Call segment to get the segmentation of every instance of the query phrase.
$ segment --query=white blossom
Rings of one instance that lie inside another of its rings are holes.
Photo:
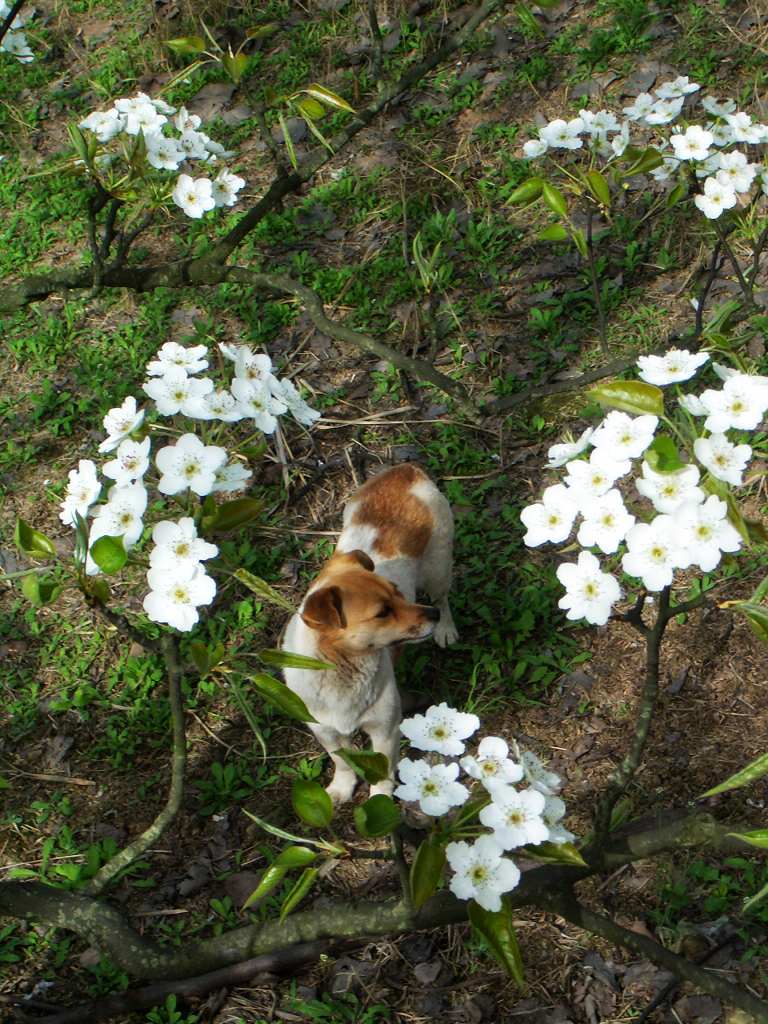
[[[704,160],[710,155],[709,150],[714,140],[713,134],[696,125],[688,126],[684,133],[673,134],[670,139],[676,157],[681,160]]]
[[[574,150],[582,147],[583,143],[579,134],[584,131],[584,124],[579,116],[567,122],[562,119],[555,119],[540,129],[539,135],[541,140],[547,143],[550,148]]]
[[[565,804],[562,799],[556,796],[546,796],[545,805],[542,816],[549,833],[549,841],[559,845],[571,842],[576,838],[574,834],[564,827],[561,822],[566,812]]]
[[[707,414],[707,409],[698,396],[691,394],[680,395],[678,399],[680,406],[693,416],[702,416]]]
[[[184,517],[176,522],[167,520],[160,521],[153,527],[152,538],[155,545],[150,555],[150,567],[165,570],[175,578],[184,578],[203,561],[213,558],[218,554],[218,547],[198,537],[194,519],[190,517]]]
[[[266,353],[254,353],[250,347],[242,345],[230,350],[235,364],[234,371],[235,377],[253,384],[270,384],[273,379],[272,368],[272,361]],[[224,346],[220,345],[220,349],[225,355]]]
[[[22,63],[28,63],[34,61],[34,54],[28,42],[26,35],[20,31],[9,31],[0,42],[0,49],[15,56]]]
[[[182,134],[188,131],[195,131],[201,126],[201,120],[199,116],[188,112],[186,107],[183,106],[178,109],[173,122],[176,129]]]
[[[194,130],[185,130],[180,136],[177,143],[187,159],[191,160],[196,159],[204,160],[208,154],[206,143],[208,138],[204,133]]]
[[[603,494],[611,488],[615,482],[630,471],[631,463],[628,458],[618,462],[609,449],[592,450],[589,460],[571,460],[566,467],[566,484],[579,510],[586,508],[592,499]],[[592,444],[596,443],[593,435]]]
[[[461,759],[460,764],[466,773],[474,779],[481,781],[487,789],[492,782],[502,782],[512,784],[523,778],[523,768],[508,757],[509,751],[508,744],[500,737],[485,737],[479,744],[476,756],[467,755]]]
[[[617,410],[612,410],[606,416],[595,432],[592,441],[596,451],[607,457],[617,460],[638,458],[646,450],[651,443],[658,424],[658,417],[648,414],[633,417]]]
[[[473,899],[486,910],[497,913],[501,908],[501,896],[519,885],[520,872],[516,865],[503,855],[503,850],[491,836],[481,836],[471,845],[465,842],[450,842],[446,848],[446,858],[454,873],[449,885],[450,891],[461,900]]]
[[[725,119],[732,129],[734,141],[752,144],[757,144],[763,141],[763,125],[753,123],[751,116],[744,112],[738,112],[731,114],[726,114]]]
[[[674,80],[665,82],[656,88],[656,93],[660,98],[667,99],[672,99],[685,96],[695,92],[701,88],[699,84],[691,82],[687,76],[679,76]]]
[[[185,159],[185,155],[174,139],[167,137],[160,133],[146,136],[147,161],[150,165],[158,169],[171,170],[177,170],[181,162]]]
[[[124,131],[129,135],[138,135],[140,131],[146,136],[159,132],[162,127],[167,121],[167,117],[160,113],[145,94],[139,93],[136,97],[119,99],[114,104],[115,108],[123,117],[125,122]]]
[[[689,563],[697,566],[704,572],[710,572],[716,568],[720,561],[722,552],[733,552],[739,550],[743,541],[738,532],[728,520],[728,509],[726,502],[711,494],[703,503],[685,502],[675,511],[674,518],[684,537]]]
[[[124,129],[125,121],[116,109],[112,109],[105,111],[95,111],[79,123],[78,127],[93,133],[100,142],[107,143]]]
[[[612,139],[610,144],[614,155],[621,157],[630,143],[630,120],[625,120],[622,124],[620,130]]]
[[[715,478],[740,487],[743,483],[743,473],[752,454],[752,449],[748,444],[734,445],[721,433],[716,433],[707,438],[699,437],[694,442],[694,452],[697,459]]]
[[[533,788],[521,791],[516,790],[513,786],[498,782],[491,785],[492,803],[479,812],[480,823],[493,830],[493,837],[503,849],[509,850],[522,846],[544,842],[550,837],[542,816],[545,806],[545,796]]]
[[[700,367],[709,360],[708,354],[703,352],[693,353],[686,350],[673,349],[669,349],[663,356],[652,355],[640,356],[636,362],[640,369],[639,375],[642,380],[658,386],[663,386],[687,380],[694,376]]]
[[[271,382],[271,389],[274,396],[280,401],[286,405],[289,412],[303,426],[310,427],[321,417],[321,413],[309,406],[291,380],[287,378],[279,379],[273,378]]]
[[[286,411],[287,406],[273,395],[267,382],[257,383],[236,377],[232,382],[231,387],[232,393],[238,401],[243,416],[253,419],[256,426],[266,434],[270,434],[275,431],[277,424],[277,417]]]
[[[176,576],[172,575],[164,568],[151,568],[146,575],[150,589],[143,601],[144,610],[152,621],[165,623],[182,632],[189,632],[199,620],[198,607],[212,603],[216,593],[216,582],[197,565],[186,573],[179,572]]]
[[[156,464],[162,475],[157,488],[163,494],[176,494],[189,487],[196,495],[203,496],[209,494],[214,486],[216,472],[226,462],[227,454],[226,449],[216,446],[205,446],[201,440],[193,434],[188,433],[180,437],[176,444],[167,446],[159,450],[155,458]]]
[[[117,485],[124,485],[142,478],[149,467],[150,438],[146,437],[142,442],[137,442],[127,438],[120,443],[117,449],[116,458],[104,464],[102,472],[105,476],[114,480]]]
[[[759,165],[749,163],[746,155],[738,150],[720,154],[719,168],[716,175],[717,180],[723,185],[739,193],[748,192],[751,188]]]
[[[636,479],[636,488],[640,494],[652,501],[656,511],[663,513],[672,513],[684,502],[700,502],[704,500],[705,494],[697,485],[701,476],[698,469],[695,465],[687,465],[676,471],[660,473],[655,471],[644,461],[642,467],[643,476]]]
[[[237,422],[245,416],[238,400],[226,388],[209,392],[203,397],[200,407],[197,411],[196,417],[202,419],[218,419],[224,422]]]
[[[146,371],[149,376],[162,376],[172,369],[181,369],[187,374],[196,374],[208,367],[207,346],[203,345],[194,346],[187,348],[175,342],[165,342],[157,353],[155,360],[148,362]]]
[[[620,124],[616,117],[606,109],[595,112],[585,110],[581,111],[579,115],[583,123],[583,129],[596,138],[604,138],[609,131],[620,131]]]
[[[578,542],[584,547],[597,546],[603,553],[612,553],[616,551],[629,530],[635,524],[635,517],[628,512],[624,505],[621,494],[617,489],[611,489],[604,494],[595,498],[584,510],[584,518],[577,535]]]
[[[540,157],[546,153],[549,147],[547,142],[542,138],[527,140],[523,146],[523,153],[527,158],[532,159]]]
[[[717,117],[724,117],[736,111],[736,105],[735,101],[729,99],[722,101],[711,95],[706,95],[701,98],[701,104],[704,110],[711,115]]]
[[[558,601],[558,606],[566,610],[566,618],[573,620],[584,618],[591,624],[604,625],[610,616],[613,604],[620,599],[621,593],[619,583],[612,575],[602,572],[599,561],[591,552],[581,550],[576,563],[562,563],[556,570],[557,577],[566,590],[566,594]]]
[[[178,413],[195,417],[201,406],[202,399],[213,390],[213,381],[208,378],[189,377],[183,368],[170,366],[161,377],[154,377],[144,383],[142,387],[145,393],[155,401],[159,413],[164,416],[170,416]]]
[[[572,490],[561,484],[557,484],[544,489],[541,502],[524,507],[520,514],[521,522],[528,529],[522,540],[528,547],[535,547],[545,543],[560,543],[566,540],[572,531],[574,520],[578,511],[578,502]]]
[[[465,786],[457,781],[460,766],[456,763],[431,765],[425,760],[413,761],[405,757],[398,764],[397,769],[401,783],[394,791],[394,796],[406,802],[417,802],[422,812],[431,816],[440,816],[448,812],[452,807],[464,804],[469,796],[469,792]]]
[[[143,517],[147,503],[147,490],[139,480],[130,484],[116,485],[109,489],[106,503],[97,507],[94,512],[94,520],[91,532],[91,541],[97,536],[122,536],[126,548],[138,543],[143,531]]]
[[[531,751],[525,751],[520,755],[525,778],[529,786],[541,793],[546,797],[556,795],[562,787],[562,780],[558,774],[547,769],[539,757]]]
[[[212,186],[212,192],[215,203],[217,207],[226,206],[230,207],[236,204],[238,200],[237,194],[246,184],[245,179],[225,169],[221,171],[213,181]]]
[[[64,525],[75,525],[75,513],[84,518],[92,504],[97,500],[101,492],[101,485],[98,480],[96,465],[92,460],[80,460],[76,470],[71,470],[68,475],[68,484],[61,507],[59,518]]]
[[[738,374],[728,378],[720,391],[707,389],[699,397],[708,414],[704,424],[705,429],[714,434],[723,434],[729,429],[753,430],[759,425],[768,406],[768,388],[761,387],[753,381],[756,379],[744,374]]]
[[[705,180],[703,194],[694,195],[694,202],[698,209],[709,219],[717,219],[725,209],[729,209],[736,205],[737,199],[736,192],[729,186],[724,184],[715,177],[709,177]]]
[[[630,106],[623,108],[623,112],[629,120],[634,121],[644,120],[648,114],[652,112],[655,102],[654,97],[649,93],[643,92],[638,95]]]
[[[644,119],[647,124],[652,125],[666,124],[674,120],[680,113],[684,102],[683,98],[662,99],[655,102],[649,112]]]
[[[587,449],[592,442],[592,438],[594,434],[594,428],[588,428],[574,441],[566,441],[551,446],[548,451],[548,457],[547,468],[559,468]]]
[[[115,450],[123,439],[127,437],[141,426],[145,415],[144,410],[138,410],[136,399],[130,395],[123,402],[121,406],[110,409],[103,419],[103,424],[108,436],[98,447],[99,453],[107,453]]]
[[[642,580],[647,590],[657,592],[672,584],[674,570],[688,564],[686,552],[680,541],[679,532],[676,528],[673,518],[669,515],[662,514],[655,517],[651,523],[638,523],[630,530],[626,538],[627,552],[622,559],[622,567],[626,573]]]
[[[240,461],[233,461],[221,467],[216,473],[212,493],[220,492],[229,493],[244,489],[253,474]]]
[[[478,729],[480,724],[478,717],[473,714],[458,711],[443,703],[431,706],[424,715],[417,715],[404,720],[400,726],[400,730],[414,748],[421,750],[435,752],[448,756],[457,756],[463,754],[465,749],[464,741]]]
[[[202,217],[204,213],[214,208],[216,204],[213,196],[211,180],[204,178],[193,180],[188,174],[181,174],[177,180],[172,196],[175,203],[190,217],[196,219]]]

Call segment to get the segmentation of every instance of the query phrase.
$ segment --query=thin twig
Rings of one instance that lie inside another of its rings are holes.
[[[166,668],[172,729],[171,781],[166,804],[149,827],[131,843],[107,862],[93,877],[83,890],[90,895],[98,895],[123,871],[149,850],[165,832],[178,813],[182,803],[186,762],[186,737],[177,641],[167,634],[162,638],[161,643]]]
[[[15,0],[0,27],[0,43],[4,39],[11,27],[13,22],[24,4],[25,0]]]
[[[100,253],[102,260],[106,259],[115,236],[115,225],[118,212],[123,202],[113,197],[109,203],[101,240]]]
[[[383,61],[383,38],[379,24],[376,6],[376,0],[368,0],[368,20],[371,33],[371,41],[373,53],[371,72],[372,76],[375,81],[379,80],[381,73]]]
[[[593,220],[594,212],[591,205],[587,213],[587,226],[586,239],[589,270],[594,302],[598,317],[600,344],[604,354],[608,353],[607,336],[607,326],[605,312],[602,300],[601,290],[598,281],[593,240]]]
[[[728,232],[723,227],[716,219],[714,223],[723,250],[727,255],[735,273],[745,300],[750,307],[753,301],[752,290],[752,286],[747,281],[742,270],[739,262],[734,252],[727,239]]]
[[[695,323],[691,346],[696,345],[703,331],[703,321],[706,303],[711,288],[716,278],[720,265],[720,259],[722,243],[719,239],[713,250],[703,288],[699,295],[695,312]]]

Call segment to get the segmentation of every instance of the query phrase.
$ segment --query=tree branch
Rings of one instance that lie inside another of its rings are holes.
[[[104,864],[83,889],[87,895],[97,896],[122,872],[142,856],[161,837],[178,813],[182,803],[186,760],[186,741],[184,713],[181,691],[181,674],[178,659],[178,648],[176,638],[165,634],[160,643],[166,666],[173,738],[172,743],[171,780],[166,804],[149,827],[131,843]]]
[[[613,921],[595,913],[578,903],[572,893],[550,892],[542,895],[537,904],[591,933],[606,939],[613,944],[630,950],[660,965],[682,980],[690,982],[697,989],[718,998],[727,1005],[741,1009],[764,1024],[768,1021],[768,1004],[747,991],[728,982],[718,974],[709,972],[683,957],[673,953],[660,944],[642,935],[624,928]]]

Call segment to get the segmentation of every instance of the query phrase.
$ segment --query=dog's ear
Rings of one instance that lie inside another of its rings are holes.
[[[327,586],[315,591],[309,595],[305,603],[301,616],[306,625],[313,629],[342,629],[346,627],[347,623],[344,613],[341,591],[338,586]]]
[[[347,552],[338,553],[334,555],[334,560],[347,560],[356,564],[368,571],[374,572],[374,563],[368,554],[358,548]]]

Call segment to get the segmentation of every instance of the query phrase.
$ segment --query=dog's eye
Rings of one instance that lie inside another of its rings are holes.
[[[390,606],[385,606],[377,612],[376,617],[382,619],[390,616],[392,610]]]

